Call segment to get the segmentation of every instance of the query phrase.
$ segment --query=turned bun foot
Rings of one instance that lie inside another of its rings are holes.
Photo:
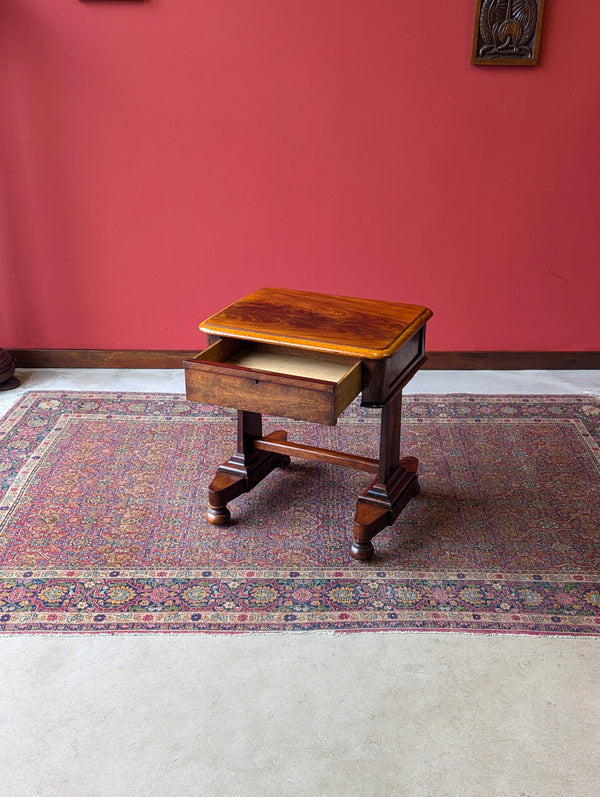
[[[370,541],[366,542],[360,542],[353,538],[349,551],[351,557],[358,560],[363,561],[371,559],[375,552],[374,547]]]
[[[230,512],[226,506],[220,507],[215,507],[209,506],[209,507],[206,513],[206,518],[208,522],[214,525],[225,525],[229,523],[231,518]]]

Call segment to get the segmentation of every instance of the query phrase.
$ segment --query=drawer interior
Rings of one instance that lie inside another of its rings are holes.
[[[257,342],[251,342],[235,339],[221,339],[196,356],[191,362],[212,362],[234,367],[251,369],[251,370],[329,382],[336,384],[361,361],[356,358],[323,352],[315,352],[289,347]]]
[[[336,383],[341,380],[348,370],[354,365],[356,361],[348,359],[344,361],[326,360],[321,359],[316,356],[300,356],[288,350],[269,350],[248,347],[240,350],[227,360],[227,363],[255,370],[321,380]]]

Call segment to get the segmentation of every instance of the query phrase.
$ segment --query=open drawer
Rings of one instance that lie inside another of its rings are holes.
[[[361,390],[362,361],[356,358],[295,348],[228,338],[223,338],[214,343],[194,358],[184,361],[187,400],[330,425],[334,425],[338,417]]]

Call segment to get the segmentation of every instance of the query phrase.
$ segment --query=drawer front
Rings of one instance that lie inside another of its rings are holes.
[[[350,358],[332,360],[332,377],[328,379],[294,374],[283,371],[271,371],[256,367],[243,367],[245,344],[228,339],[218,341],[192,360],[185,361],[186,397],[190,400],[220,406],[291,418],[334,426],[339,415],[358,394],[361,388],[361,361]],[[262,348],[257,344],[246,359],[250,362],[260,363],[264,354],[264,368],[278,368],[273,346]],[[311,373],[310,360],[292,351],[291,360],[300,364],[301,368],[288,368],[303,373]],[[288,350],[279,367],[284,368],[289,366],[291,356]],[[322,362],[314,362],[314,370],[322,375]]]

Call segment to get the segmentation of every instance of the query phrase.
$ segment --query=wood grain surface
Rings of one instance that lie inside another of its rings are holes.
[[[431,317],[432,311],[424,306],[355,298],[276,288],[262,288],[225,308],[201,323],[200,328],[206,334],[260,341],[266,341],[313,350],[347,354],[362,358],[381,359],[389,357]]]

